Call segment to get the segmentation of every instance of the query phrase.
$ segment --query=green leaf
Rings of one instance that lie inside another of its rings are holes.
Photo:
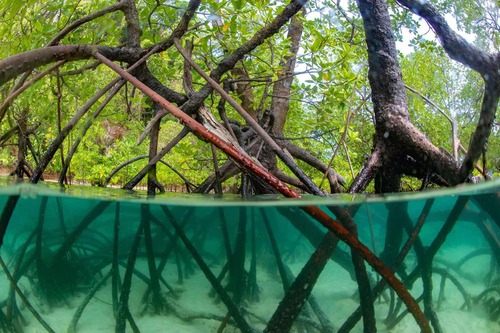
[[[311,47],[311,51],[314,53],[318,52],[318,51],[321,47],[323,43],[324,39],[322,37],[318,36],[316,36],[313,43]]]
[[[244,1],[242,0],[231,0],[231,2],[233,6],[236,10],[238,10],[242,9],[244,5]]]
[[[23,5],[23,1],[16,0],[13,0],[9,1],[10,4],[7,19],[12,19],[17,16],[19,12]]]

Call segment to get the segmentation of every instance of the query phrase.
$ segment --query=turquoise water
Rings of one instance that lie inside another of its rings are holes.
[[[0,253],[12,279],[0,269],[0,332],[109,332],[118,331],[163,332],[244,332],[263,331],[277,309],[285,294],[323,239],[326,229],[302,210],[303,206],[316,206],[336,219],[331,207],[348,212],[356,223],[360,241],[392,267],[407,238],[406,230],[401,233],[401,241],[396,248],[385,248],[387,231],[409,222],[414,226],[427,204],[431,207],[419,234],[423,251],[429,250],[444,224],[453,226],[432,260],[432,303],[444,332],[500,332],[499,231],[499,181],[444,190],[384,196],[341,195],[324,198],[309,197],[293,200],[272,196],[250,198],[165,194],[152,199],[140,193],[130,193],[115,189],[72,187],[62,191],[51,185],[9,184],[5,179],[0,190],[1,223],[6,229]],[[295,283],[299,290],[312,290],[312,297],[300,296],[308,300],[292,327],[292,332],[337,332],[359,305],[358,286],[348,246],[340,241],[324,268],[315,263],[319,276],[317,280]],[[375,317],[379,332],[420,332],[413,316],[404,314],[406,306],[399,306],[393,292],[386,290],[375,300]],[[398,278],[406,281],[406,287],[417,300],[422,294],[422,283],[418,270],[417,252],[412,248],[398,269]],[[374,286],[381,277],[366,264],[370,285]],[[416,269],[418,278],[410,281],[407,275]],[[362,324],[358,323],[352,331],[362,333]],[[16,293],[11,287],[13,280],[19,289]],[[283,332],[279,323],[272,331]],[[460,210],[456,207],[461,201],[465,205]],[[450,217],[454,207],[458,215]],[[32,311],[22,297],[33,307]]]

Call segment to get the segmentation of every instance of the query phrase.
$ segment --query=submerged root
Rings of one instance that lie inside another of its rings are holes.
[[[176,302],[168,295],[164,293],[160,293],[160,298],[153,301],[153,297],[150,293],[144,302],[144,306],[140,312],[140,316],[151,314],[157,315],[161,314],[166,315],[173,315],[185,322],[191,322],[196,319],[214,320],[215,321],[224,322],[226,326],[228,325],[235,326],[235,322],[226,316],[221,316],[206,312],[196,312],[190,311]]]
[[[23,303],[28,309],[39,323],[44,327],[47,332],[52,333],[56,333],[39,314],[36,310],[31,304],[26,297],[17,284],[16,280],[14,279],[9,270],[2,257],[0,255],[0,264],[2,268],[12,287]],[[0,312],[3,318],[0,318],[0,323],[5,323],[6,327],[5,332],[21,332],[23,331],[14,319],[6,317],[1,310]],[[14,316],[17,318],[23,318],[20,316]]]
[[[71,251],[65,256],[58,258],[54,258],[51,251],[43,261],[32,267],[28,275],[30,281],[37,296],[43,304],[47,304],[50,307],[59,306],[63,304],[67,305],[68,297],[83,289],[86,289],[95,282],[95,274],[91,273],[93,269],[86,266],[75,252]]]
[[[485,302],[484,301],[484,306],[489,314],[490,320],[495,321],[500,321],[500,298],[496,297],[496,298],[492,296],[492,297],[487,298]]]
[[[147,314],[152,314],[156,315],[163,314],[169,314],[174,312],[174,306],[173,302],[166,293],[162,292],[149,292],[144,295],[143,302],[144,305],[140,312],[140,316],[143,316]]]
[[[107,274],[90,289],[83,301],[75,313],[67,331],[69,333],[75,333],[76,331],[77,324],[83,312],[90,301],[95,294],[103,285],[106,281],[112,274],[111,269]]]
[[[486,289],[473,299],[475,304],[481,304],[487,313],[489,317],[492,321],[500,322],[500,285],[492,287]]]
[[[10,333],[21,333],[24,331],[23,330],[18,320],[9,320],[3,311],[0,311],[0,330],[1,332]]]

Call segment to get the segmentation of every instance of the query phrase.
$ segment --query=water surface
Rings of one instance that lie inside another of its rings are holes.
[[[427,202],[434,200],[419,236],[424,248],[431,245],[460,198],[467,203],[453,221],[453,228],[433,261],[433,302],[445,332],[499,332],[500,287],[498,270],[499,198],[500,181],[442,190],[384,196],[334,195],[324,198],[305,196],[300,199],[285,199],[279,196],[263,196],[243,199],[235,196],[186,195],[169,193],[151,198],[140,192],[72,186],[63,190],[52,184],[9,184],[9,180],[1,179],[0,198],[3,226],[8,223],[1,250],[1,255],[20,290],[43,319],[55,332],[113,332],[119,321],[120,309],[128,311],[141,332],[163,331],[169,326],[172,332],[217,332],[226,324],[225,332],[240,332],[238,322],[227,317],[228,306],[222,295],[214,291],[209,275],[218,277],[223,291],[240,312],[243,319],[251,328],[262,331],[275,311],[289,285],[300,272],[320,242],[326,230],[300,208],[306,206],[317,206],[336,219],[330,207],[339,207],[348,211],[356,223],[361,241],[379,256],[384,249],[389,211],[400,213],[402,219],[415,224]],[[341,242],[319,277],[312,294],[318,306],[336,330],[359,305],[356,280],[348,246]],[[20,332],[38,332],[44,329],[9,286],[7,274],[0,272],[0,330],[10,333],[12,324]],[[410,315],[402,316],[405,307],[392,311],[392,292],[386,291],[375,303],[377,325],[382,332],[392,325],[391,332],[417,332],[418,328]],[[292,329],[308,332],[329,331],[309,303]],[[403,263],[402,279],[418,265],[413,249]],[[418,280],[408,287],[416,299],[422,294],[422,282]],[[368,266],[372,287],[380,277]],[[18,197],[11,215],[6,207]],[[284,267],[287,272],[284,279],[279,267]],[[78,308],[86,304],[80,318]],[[362,332],[359,323],[353,331]],[[403,245],[408,237],[403,233]],[[460,288],[466,291],[465,300]]]

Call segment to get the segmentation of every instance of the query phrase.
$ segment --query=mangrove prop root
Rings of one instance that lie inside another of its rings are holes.
[[[184,283],[184,276],[181,263],[181,259],[179,254],[179,250],[177,248],[174,252],[174,254],[177,270],[178,279],[177,283],[181,285],[182,284]]]
[[[168,229],[166,225],[153,215],[150,213],[150,217],[153,223],[161,229],[169,239],[165,249],[162,253],[160,262],[157,268],[157,273],[160,280],[171,293],[174,298],[178,298],[178,294],[162,277],[162,273],[166,265],[168,259],[173,250],[174,253],[176,264],[178,270],[179,278],[183,277],[180,259],[180,249],[178,246],[178,235],[173,233]],[[185,228],[184,227],[190,219],[195,209],[190,208],[185,215],[181,224],[181,228]],[[184,272],[186,275],[188,273]],[[180,283],[183,282],[179,280]],[[148,286],[148,291],[150,288]]]
[[[161,310],[163,301],[162,303],[161,289],[160,285],[159,276],[155,262],[153,244],[151,232],[151,222],[149,206],[145,204],[141,204],[141,218],[144,228],[143,230],[145,247],[146,247],[147,260],[150,277],[150,290],[152,294],[151,304],[153,312],[157,313]]]
[[[229,312],[235,321],[239,329],[244,333],[253,333],[254,331],[249,325],[240,312],[238,308],[224,289],[208,266],[180,227],[175,218],[167,207],[161,206],[162,209],[181,240],[186,248],[190,253],[212,286],[216,291],[222,301],[226,306]]]
[[[150,286],[151,285],[150,278],[149,278],[143,273],[137,269],[133,268],[133,274],[138,278],[143,281],[146,285]],[[160,276],[160,281],[169,291],[174,299],[179,299],[179,296],[172,286],[165,281],[163,277]],[[147,289],[144,294],[143,298],[143,301],[147,300],[148,296],[150,292],[150,289]],[[127,264],[121,261],[118,264],[126,269],[127,268]]]
[[[461,273],[460,268],[467,262],[476,257],[484,255],[491,255],[492,253],[491,249],[483,248],[482,249],[478,249],[471,252],[466,255],[461,259],[454,264],[455,265],[450,265],[450,268],[454,270],[458,273]]]
[[[353,263],[359,294],[359,298],[363,314],[363,325],[365,333],[376,332],[375,310],[374,310],[372,290],[368,276],[363,258],[351,247],[351,258]],[[357,226],[352,218],[346,209],[339,207],[330,206],[329,208],[340,220],[343,225],[354,237],[358,238]]]
[[[260,291],[257,282],[257,268],[256,237],[255,214],[252,214],[251,228],[252,232],[251,237],[251,250],[252,254],[250,267],[249,271],[248,286],[248,291],[250,301],[258,302],[260,299]]]
[[[33,315],[40,324],[50,333],[56,333],[40,315],[31,304],[23,293],[18,286],[16,282],[10,273],[2,257],[0,255],[0,264],[2,267],[11,285],[15,290],[16,292],[23,302],[28,309]]]
[[[220,284],[229,270],[230,260],[232,259],[229,259],[224,265],[219,274],[218,276],[217,274],[217,280]],[[216,296],[216,292],[215,289],[212,288],[209,293],[209,297],[213,297],[212,298]]]
[[[126,318],[129,323],[131,328],[132,328],[133,333],[140,333],[140,331],[128,308],[126,310]],[[125,332],[124,330],[122,331],[120,331],[120,333]],[[116,333],[118,333],[118,330],[115,330]]]
[[[226,219],[224,213],[224,211],[221,207],[219,210],[220,219],[219,220],[219,226],[221,230],[224,241],[224,246],[226,253],[227,261],[228,259],[229,261],[232,256],[231,242],[230,239],[229,232]]]
[[[462,196],[458,198],[439,232],[425,253],[420,240],[420,239],[416,237],[415,247],[419,264],[411,274],[409,275],[407,280],[411,280],[411,277],[416,278],[416,277],[420,271],[423,282],[424,290],[421,299],[423,299],[426,313],[430,318],[436,332],[442,332],[437,316],[434,311],[432,305],[432,281],[431,277],[432,273],[432,265],[434,257],[445,241],[466,205],[469,199]],[[391,323],[388,327],[394,327],[400,319],[401,315],[396,320]]]
[[[473,300],[476,304],[477,303],[487,296],[487,294],[491,292],[494,292],[498,294],[499,297],[500,295],[500,288],[498,287],[491,287],[487,288],[478,295],[473,298]]]
[[[81,304],[75,313],[72,319],[68,328],[67,333],[76,333],[76,330],[77,324],[86,307],[92,298],[95,294],[112,274],[112,270],[110,270],[107,274],[102,277],[101,280],[96,283],[95,284],[89,291],[85,297]]]
[[[317,317],[319,322],[321,326],[321,332],[326,333],[334,333],[335,329],[332,323],[327,316],[320,307],[315,297],[311,294],[308,300],[308,302],[311,307],[311,308]]]
[[[19,197],[19,195],[11,195],[7,200],[7,201],[2,211],[2,213],[0,217],[0,248],[1,248],[6,231],[12,215],[14,211],[18,201]]]
[[[65,241],[60,247],[57,252],[54,256],[53,263],[61,262],[59,261],[65,256],[82,232],[86,230],[88,226],[96,220],[104,211],[111,203],[113,201],[101,201],[83,218],[81,223],[69,234]]]
[[[17,261],[14,267],[13,275],[14,281],[18,281],[21,276],[25,270],[23,267],[23,259],[25,255],[28,248],[32,242],[34,237],[36,236],[36,229],[34,229],[21,247],[17,252]],[[7,319],[11,319],[13,315],[14,308],[16,307],[15,292],[13,285],[10,286],[7,302]],[[24,267],[28,267],[34,259],[33,255],[28,259],[24,263]]]
[[[221,322],[221,323],[217,331],[217,333],[222,333],[226,327],[228,323],[230,318],[231,318],[230,312],[228,312]]]
[[[1,328],[2,332],[11,333],[16,333],[21,332],[21,330],[14,328],[14,324],[13,322],[8,320],[6,316],[3,312],[4,311],[0,311],[0,330]]]
[[[470,295],[468,294],[463,286],[458,279],[445,269],[438,267],[433,267],[432,269],[433,273],[438,274],[442,276],[444,280],[448,279],[455,285],[458,290],[462,295],[464,299],[464,303],[467,307],[469,311],[472,310],[472,301]]]
[[[429,319],[436,333],[444,333],[442,328],[438,317],[434,309],[433,304],[433,300],[432,293],[433,289],[432,274],[432,262],[423,262],[419,261],[422,266],[422,282],[424,291],[423,292],[423,296],[424,310],[426,315]]]
[[[51,278],[48,274],[48,269],[44,266],[47,264],[43,262],[42,257],[42,243],[43,227],[45,218],[45,214],[48,200],[48,197],[43,197],[41,201],[38,216],[38,221],[36,229],[37,231],[36,237],[35,258],[35,262],[38,276],[39,280],[39,286],[41,290],[43,290],[49,304],[53,304],[56,298],[60,298],[60,296],[54,287],[56,286],[49,286]]]
[[[288,291],[271,318],[264,332],[267,333],[282,333],[289,332],[294,321],[298,317],[312,290],[320,274],[323,270],[326,264],[332,255],[338,243],[338,238],[333,234],[329,232],[324,237],[321,243],[305,265],[295,280],[290,287]]]
[[[393,270],[395,270],[399,267],[410,250],[412,246],[418,238],[418,235],[424,224],[431,209],[435,199],[431,199],[427,200],[422,210],[417,222],[410,235],[406,242],[402,248],[394,263]],[[362,315],[361,307],[358,307],[340,328],[337,333],[345,333],[351,331],[352,329],[360,319]],[[373,298],[374,301],[382,292],[386,286],[386,281],[380,280],[372,290]],[[416,278],[417,271],[412,275]],[[393,313],[397,313],[399,310],[393,310]],[[409,276],[406,280],[411,280]],[[420,268],[418,267],[418,273]]]
[[[291,198],[298,198],[301,196],[296,193],[283,182],[259,165],[251,158],[234,147],[206,128],[201,124],[165,99],[146,85],[101,54],[96,51],[94,57],[112,69],[177,118],[196,133],[200,135],[208,141],[214,144],[231,158],[244,167],[285,196]],[[423,333],[430,333],[431,331],[428,320],[424,315],[418,304],[401,282],[387,266],[372,252],[344,227],[337,221],[333,219],[318,207],[312,206],[306,206],[301,208],[339,238],[361,255],[388,283],[393,288],[412,314]]]
[[[495,233],[491,227],[486,221],[482,221],[481,223],[478,223],[478,227],[482,233],[489,245],[493,253],[496,263],[497,267],[500,267],[500,241]]]
[[[459,217],[466,205],[469,199],[468,197],[460,196],[457,200],[445,222],[438,234],[427,250],[425,256],[427,261],[432,261],[434,257],[442,245],[445,241],[448,235],[457,222]]]
[[[286,294],[290,287],[290,282],[289,275],[293,278],[290,271],[284,264],[277,243],[276,239],[267,215],[264,208],[260,210],[269,239],[274,256],[285,294]],[[312,294],[308,297],[308,301],[312,309],[318,318],[319,321],[322,328],[323,332],[328,333],[332,333],[335,331],[333,325],[321,309]]]
[[[275,236],[270,224],[266,213],[264,209],[260,209],[261,214],[268,234],[271,246],[276,262],[276,263],[280,277],[281,278],[284,291],[286,293],[290,286],[290,284],[284,264],[277,243]]]
[[[396,317],[395,318],[394,320],[387,324],[387,329],[390,330],[400,323],[403,318],[409,313],[407,309],[403,311],[402,312],[402,313]],[[417,297],[417,302],[419,302],[423,299],[423,295],[418,298]]]
[[[443,302],[445,298],[445,294],[444,292],[446,285],[446,275],[441,275],[440,287],[439,292],[436,309],[437,308],[439,311],[441,308],[442,302]]]
[[[395,299],[394,291],[392,290],[390,290],[390,300],[388,312],[384,322],[389,322],[394,315]]]
[[[246,278],[245,264],[246,250],[246,230],[247,222],[246,217],[247,207],[241,207],[239,211],[239,220],[235,244],[234,248],[233,257],[229,264],[229,279],[230,279],[228,288],[233,291],[233,300],[238,305],[243,301],[243,292],[245,291],[247,283]]]
[[[135,331],[134,328],[135,322],[132,317],[129,310],[128,305],[128,301],[129,299],[133,273],[138,251],[141,241],[143,233],[144,227],[144,219],[141,219],[141,223],[140,223],[133,241],[129,254],[127,263],[127,267],[124,275],[116,319],[115,333],[120,333],[125,332],[126,320],[128,320],[133,330]]]
[[[432,292],[433,288],[432,279],[432,271],[433,259],[440,248],[455,225],[459,217],[466,205],[469,199],[466,197],[460,196],[457,200],[441,229],[425,253],[425,255],[422,250],[416,252],[418,261],[422,271],[422,279],[424,292],[423,293],[423,297],[425,313],[429,317],[436,333],[442,333],[443,331],[436,313],[435,312],[433,307]]]
[[[112,295],[113,313],[116,319],[117,316],[119,303],[118,298],[119,281],[120,279],[118,262],[119,248],[119,241],[120,219],[120,203],[116,201],[115,208],[115,214],[113,234],[113,245],[112,266],[111,270],[112,274]]]
[[[487,288],[478,295],[473,298],[473,302],[476,303],[482,302],[482,304],[490,315],[490,319],[497,322],[500,318],[500,287],[496,286]],[[462,309],[467,305],[464,303],[461,308]],[[486,296],[491,295],[488,297]]]

